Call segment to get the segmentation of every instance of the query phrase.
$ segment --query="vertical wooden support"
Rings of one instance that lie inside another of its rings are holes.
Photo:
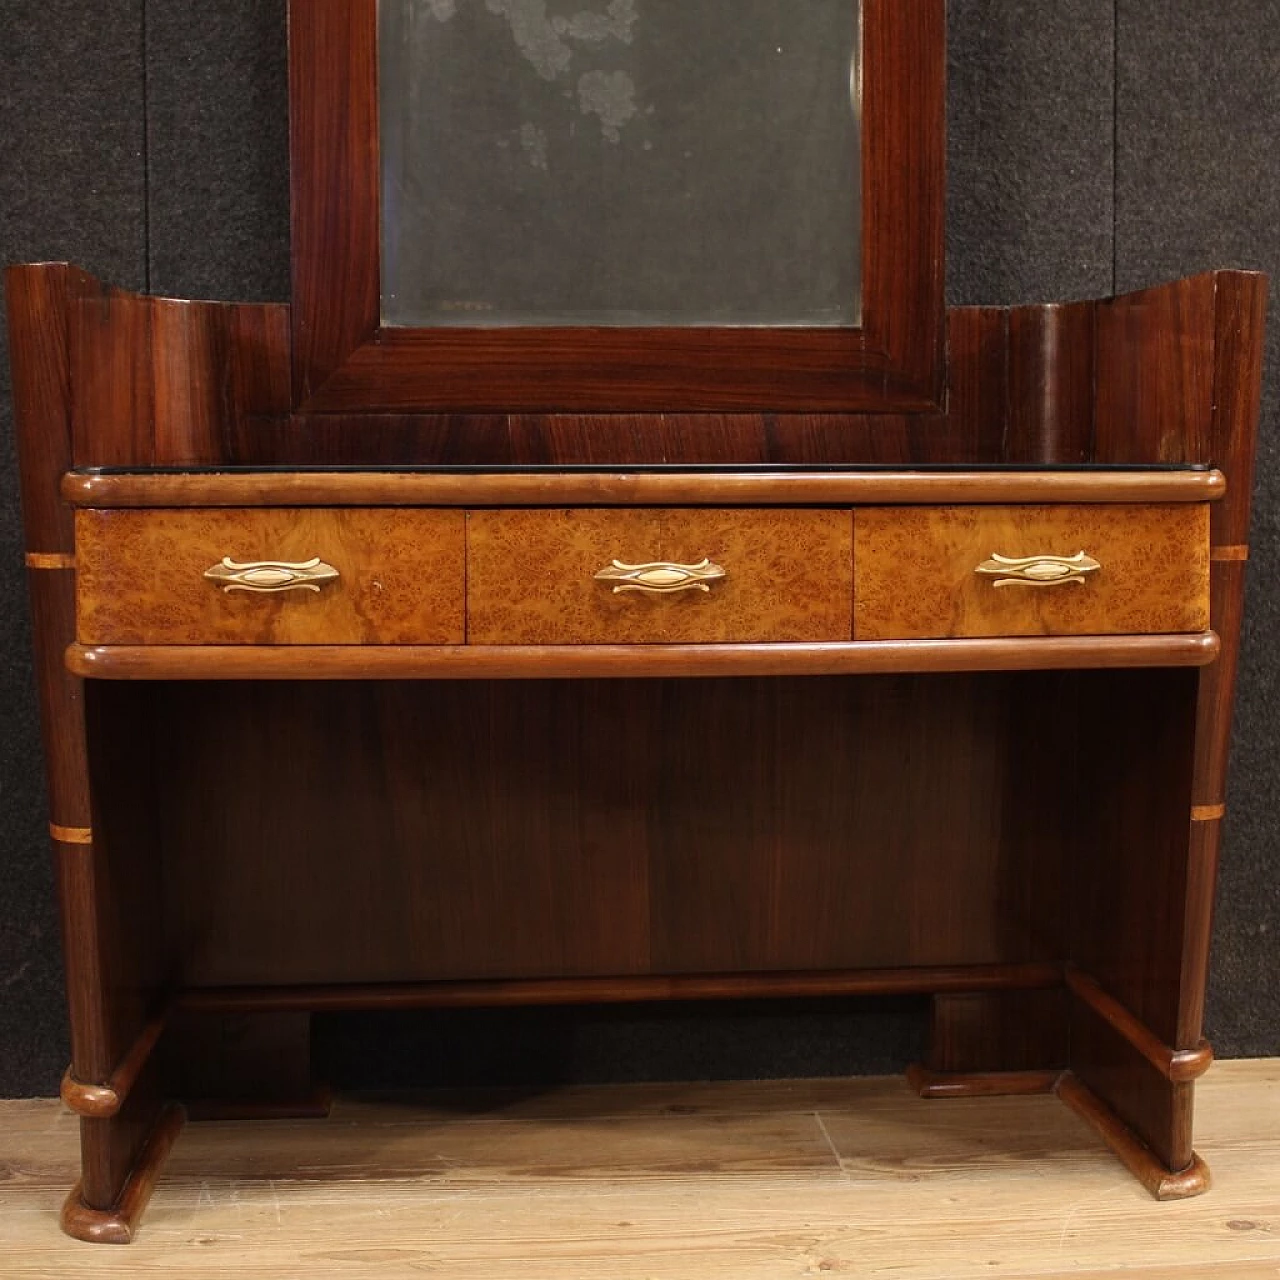
[[[1145,915],[1136,902],[1108,915],[1090,910],[1087,897],[1079,898],[1072,956],[1105,994],[1102,1002],[1075,998],[1072,1012],[1071,1077],[1059,1094],[1096,1127],[1158,1197],[1194,1194],[1208,1186],[1208,1175],[1192,1149],[1193,1075],[1162,1072],[1123,1025],[1129,1015],[1178,1062],[1199,1055],[1207,1067],[1210,1050],[1201,1042],[1211,926],[1240,630],[1256,430],[1260,400],[1267,281],[1257,274],[1220,272],[1118,300],[1100,309],[1098,331],[1097,461],[1181,461],[1214,465],[1225,473],[1229,492],[1211,511],[1211,624],[1222,640],[1219,659],[1196,676],[1194,750],[1186,792],[1175,791],[1184,813],[1132,813],[1129,828],[1113,827],[1109,839],[1092,842],[1100,859],[1089,879],[1112,895],[1124,884],[1149,896]],[[1121,1019],[1103,1016],[1107,998],[1120,1006]],[[1147,716],[1151,750],[1156,749],[1157,723]],[[1116,934],[1116,920],[1132,922],[1126,937]],[[1176,818],[1185,837],[1166,826]]]
[[[73,1053],[71,1078],[87,1086],[107,1086],[146,1028],[154,996],[150,988],[147,951],[155,930],[136,916],[140,876],[149,873],[127,858],[113,858],[93,831],[84,683],[66,672],[62,657],[75,632],[74,545],[70,512],[59,502],[58,485],[72,458],[70,350],[73,312],[78,300],[97,293],[96,281],[61,263],[10,268],[7,281],[19,462],[36,659],[49,789],[51,830],[59,885]],[[82,1177],[63,1218],[68,1231],[89,1239],[127,1239],[178,1121],[163,1106],[151,1072],[143,1071],[122,1111],[110,1118],[82,1120]]]
[[[1219,661],[1201,671],[1197,715],[1195,768],[1193,777],[1191,860],[1188,874],[1176,1047],[1191,1048],[1201,1038],[1221,828],[1226,804],[1226,779],[1242,619],[1262,375],[1268,284],[1263,276],[1226,271],[1217,277],[1212,460],[1228,478],[1228,494],[1211,512],[1211,624],[1222,640]]]

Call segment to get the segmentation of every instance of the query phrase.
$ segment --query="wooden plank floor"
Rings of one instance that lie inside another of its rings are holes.
[[[200,1124],[184,1130],[133,1247],[89,1246],[61,1237],[56,1217],[76,1164],[76,1122],[54,1101],[0,1103],[0,1275],[7,1280],[112,1276],[326,1280],[331,1277],[430,1277],[464,1280],[780,1280],[820,1276],[966,1279],[972,1277],[1280,1278],[1280,1061],[1218,1063],[1199,1088],[1197,1131],[1216,1184],[1207,1197],[1156,1205],[1100,1146],[1091,1132],[1052,1097],[924,1102],[897,1079],[579,1088],[533,1097],[434,1098],[420,1104],[345,1100],[327,1121]]]

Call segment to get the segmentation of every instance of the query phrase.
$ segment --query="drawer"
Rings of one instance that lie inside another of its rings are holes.
[[[464,642],[465,516],[461,511],[405,509],[248,509],[81,510],[76,515],[78,639],[84,644],[440,644]],[[312,569],[227,569],[223,558],[238,566],[321,562]]]
[[[852,626],[852,513],[846,510],[734,509],[644,509],[557,509],[472,511],[468,523],[468,640],[476,644],[743,643],[849,640]],[[614,562],[629,566],[670,565],[671,569],[617,569]]]
[[[855,636],[866,640],[959,637],[1199,632],[1209,627],[1209,510],[1204,504],[1173,505],[956,507],[874,508],[857,512],[855,531]],[[1074,566],[1069,561],[1081,552],[1088,559]]]

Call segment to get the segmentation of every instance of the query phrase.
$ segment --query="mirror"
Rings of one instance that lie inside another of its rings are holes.
[[[861,323],[860,6],[856,0],[571,0],[378,0],[381,185],[381,321],[385,327],[511,326],[687,326],[856,327]]]

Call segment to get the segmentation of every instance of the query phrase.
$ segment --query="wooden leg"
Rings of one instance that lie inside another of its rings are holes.
[[[1194,1197],[1210,1188],[1210,1176],[1207,1165],[1192,1151],[1188,1165],[1179,1171],[1169,1170],[1154,1152],[1137,1137],[1133,1130],[1071,1071],[1064,1072],[1055,1089],[1059,1097],[1097,1131],[1106,1144],[1156,1199],[1161,1201]]]
[[[1209,1187],[1208,1170],[1192,1149],[1193,1078],[1207,1067],[1212,1056],[1206,1049],[1195,1053],[1156,1052],[1149,1042],[1157,1039],[1147,1028],[1136,1034],[1132,1016],[1108,1019],[1092,1002],[1076,996],[1071,1013],[1071,1069],[1058,1088],[1059,1096],[1098,1131],[1109,1146],[1157,1199],[1181,1198],[1201,1193]]]
[[[921,1097],[934,1098],[1051,1092],[1066,1061],[1066,993],[1056,989],[934,996],[930,1050],[925,1062],[909,1068],[908,1082]]]
[[[191,1120],[266,1118],[323,1118],[329,1114],[331,1099],[328,1089],[312,1084],[310,1056],[310,1014],[304,1012],[225,1014],[179,1011],[174,1014],[165,1040],[170,1094],[185,1099]]]
[[[134,1238],[143,1212],[149,1200],[162,1167],[186,1119],[180,1106],[170,1105],[161,1110],[159,1117],[147,1133],[122,1182],[118,1193],[110,1205],[101,1208],[88,1201],[85,1178],[77,1183],[64,1204],[61,1215],[61,1227],[68,1236],[91,1243],[129,1244]],[[109,1120],[82,1120],[82,1140],[87,1158],[96,1141],[109,1146],[113,1136],[107,1129],[122,1129],[130,1124],[130,1116],[122,1114]]]

